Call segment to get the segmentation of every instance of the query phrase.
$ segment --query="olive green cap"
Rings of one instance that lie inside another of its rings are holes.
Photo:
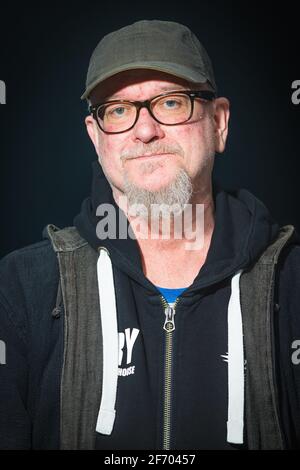
[[[133,69],[147,69],[165,72],[194,83],[204,83],[208,81],[215,92],[217,91],[212,65],[207,52],[194,34],[185,26],[175,22],[155,20],[142,20],[110,33],[102,38],[92,54],[89,65],[86,82],[86,89],[80,99],[88,98],[90,93],[95,87],[108,78],[118,73]]]

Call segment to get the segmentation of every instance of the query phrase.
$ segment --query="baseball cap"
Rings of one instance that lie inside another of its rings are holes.
[[[103,37],[96,47],[90,59],[86,81],[86,88],[80,99],[88,98],[92,90],[103,81],[121,72],[133,69],[147,69],[165,72],[194,83],[202,83],[209,82],[214,92],[218,92],[210,59],[204,47],[188,27],[175,22],[156,20],[142,20],[110,33]]]

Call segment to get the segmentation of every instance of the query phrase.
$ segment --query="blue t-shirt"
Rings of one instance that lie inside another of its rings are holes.
[[[156,285],[157,288],[169,304],[170,303],[174,303],[179,295],[180,295],[187,289],[185,288],[178,288],[172,289],[168,288],[164,288],[157,286]]]

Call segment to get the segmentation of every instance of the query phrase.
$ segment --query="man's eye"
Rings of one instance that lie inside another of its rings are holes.
[[[108,114],[113,116],[115,117],[119,117],[123,116],[126,112],[126,108],[120,106],[109,110],[108,109]]]
[[[171,100],[169,100],[165,101],[165,107],[168,108],[175,108],[179,106],[180,104],[179,102],[173,99]]]

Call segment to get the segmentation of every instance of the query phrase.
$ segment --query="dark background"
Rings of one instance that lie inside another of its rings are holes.
[[[300,80],[299,59],[300,46],[299,42],[300,17],[297,2],[263,3],[214,0],[194,3],[183,1],[175,3],[151,2],[82,2],[78,4],[46,3],[16,6],[13,2],[0,5],[0,79],[5,81],[7,88],[7,105],[0,105],[0,189],[1,213],[0,256],[20,247],[40,240],[43,227],[48,223],[64,226],[72,224],[73,218],[79,210],[82,199],[89,194],[92,161],[97,158],[86,133],[83,120],[86,114],[86,104],[79,99],[82,94],[90,55],[101,37],[111,31],[140,19],[158,19],[178,21],[190,27],[206,47],[213,62],[220,94],[228,97],[231,102],[231,115],[230,134],[226,152],[216,159],[215,178],[226,188],[245,187],[263,201],[280,224],[292,223],[300,230],[299,191],[299,139],[300,107],[291,103],[291,85],[294,80]]]

